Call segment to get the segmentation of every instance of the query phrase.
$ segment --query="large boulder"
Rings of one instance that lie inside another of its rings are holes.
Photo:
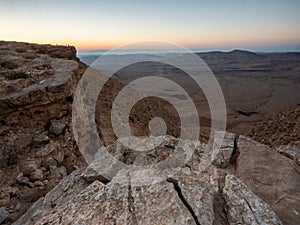
[[[59,185],[38,201],[17,221],[14,225],[45,224],[117,224],[217,224],[278,224],[282,224],[280,220],[270,206],[262,199],[252,192],[248,186],[234,175],[233,159],[228,159],[228,166],[225,170],[222,162],[219,167],[212,164],[204,171],[199,165],[204,156],[198,153],[203,152],[208,146],[202,143],[193,142],[195,151],[191,158],[177,172],[164,177],[146,170],[124,169],[118,170],[111,180],[103,180],[95,175],[87,173],[86,169],[78,170],[63,179]],[[126,164],[132,166],[141,164],[140,157],[128,156],[128,152],[118,144],[111,147],[110,151]],[[177,141],[179,140],[168,136],[163,143],[156,150],[152,157],[160,158],[167,146],[171,156]],[[146,164],[153,160],[144,155],[142,162]],[[229,148],[230,141],[226,140],[224,148]],[[124,153],[133,160],[121,158]],[[226,135],[227,139],[234,138],[234,135]],[[229,158],[234,157],[236,152],[232,150],[233,154]],[[93,165],[88,168],[98,169]],[[99,169],[100,174],[106,171]],[[151,182],[142,183],[146,180]]]
[[[291,159],[278,153],[276,150],[254,141],[244,136],[240,136],[237,141],[238,156],[236,160],[236,169],[235,174],[258,196],[270,205],[284,224],[297,224],[300,220],[300,167]]]

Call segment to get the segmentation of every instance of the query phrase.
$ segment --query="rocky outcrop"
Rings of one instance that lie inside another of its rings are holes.
[[[9,213],[4,224],[10,224],[18,218],[38,199],[43,196],[56,186],[61,179],[76,169],[86,165],[85,161],[79,152],[72,133],[72,120],[71,115],[74,91],[78,82],[87,66],[79,61],[76,56],[76,48],[69,46],[42,45],[16,42],[6,42],[0,41],[0,178],[0,206]],[[118,92],[123,88],[123,84],[110,78],[100,94],[102,98],[97,100],[96,115],[96,121],[99,127],[98,133],[104,144],[112,144],[116,140],[110,120],[110,112],[112,104]],[[131,124],[135,134],[148,135],[148,120],[156,115],[161,115],[166,119],[168,127],[168,133],[176,136],[178,127],[176,122],[164,108],[166,104],[157,104],[154,100],[147,99],[146,101],[142,101],[134,108],[131,117]]]
[[[300,215],[299,211],[300,207],[300,192],[299,188],[300,184],[300,168],[293,160],[277,152],[276,150],[254,141],[244,136],[240,136],[237,141],[238,156],[236,162],[236,169],[235,174],[257,195],[269,204],[284,224],[297,224],[300,219]]]
[[[69,47],[45,45],[40,45],[20,43],[0,42],[0,47],[1,51],[0,60],[1,65],[0,72],[1,73],[0,80],[1,85],[0,100],[0,120],[2,124],[7,126],[14,125],[32,125],[33,121],[47,122],[53,118],[61,117],[67,114],[70,108],[70,104],[66,104],[72,101],[72,96],[75,90],[78,80],[86,67],[76,59],[76,51],[74,47]],[[32,57],[28,58],[29,53]]]
[[[76,56],[76,51],[74,47],[32,44],[16,42],[0,42],[0,151],[0,205],[6,212],[5,224],[9,224],[21,216],[31,204],[56,186],[61,179],[74,170],[84,165],[84,161],[81,157],[73,139],[71,124],[71,114],[73,94],[77,83],[86,67],[83,63],[79,62]]]
[[[300,149],[296,148],[297,147],[290,145],[286,145],[288,146],[281,146],[276,149],[278,152],[293,160],[300,166]]]
[[[256,194],[241,179],[243,175],[240,168],[234,164],[243,160],[243,151],[251,152],[251,144],[256,146],[258,151],[264,152],[265,146],[261,146],[255,142],[247,139],[250,145],[246,146],[244,137],[235,139],[235,135],[227,134],[224,144],[224,148],[232,147],[232,153],[225,164],[211,165],[204,172],[199,165],[203,157],[202,153],[208,145],[201,143],[194,143],[195,152],[185,165],[175,174],[167,177],[156,177],[150,178],[151,173],[145,171],[121,170],[110,180],[103,181],[94,175],[90,176],[86,173],[89,168],[76,171],[62,180],[59,185],[34,204],[29,211],[22,216],[15,224],[89,224],[225,224],[282,224],[277,215],[278,211],[273,211],[269,204],[273,202],[267,196],[259,192]],[[150,158],[146,157],[135,161],[133,155],[129,156],[124,150],[125,146],[121,148],[120,143],[111,147],[115,154],[120,156],[124,154],[133,160],[122,158],[124,162],[131,166],[149,163]],[[172,152],[178,140],[167,136],[164,143],[156,148],[155,154],[151,153],[152,157],[160,158],[166,147]],[[280,159],[288,163],[289,159],[282,156],[274,150],[270,149],[275,156],[284,158]],[[148,185],[140,183],[142,178],[152,180]],[[287,217],[283,216],[284,224],[291,224]],[[287,193],[288,186],[280,191]],[[232,142],[236,142],[237,146],[227,144]],[[263,165],[268,168],[268,164]],[[288,208],[283,211],[288,212]]]
[[[245,184],[232,175],[226,176],[224,190],[223,188],[224,197],[228,206],[229,215],[228,218],[230,224],[258,224],[256,225],[263,224],[282,224],[277,217],[268,204],[267,204],[259,198],[251,191],[249,189]]]

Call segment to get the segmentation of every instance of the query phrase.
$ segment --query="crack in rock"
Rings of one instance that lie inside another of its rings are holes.
[[[234,139],[234,143],[233,150],[230,160],[230,164],[232,164],[233,165],[235,170],[236,170],[237,164],[237,160],[239,155],[239,151],[237,141],[239,139],[239,135],[236,135]]]
[[[129,173],[127,174],[128,180],[128,209],[132,217],[132,220],[133,224],[138,224],[137,219],[135,214],[135,210],[134,199],[132,195],[132,187],[130,178]]]
[[[168,179],[167,177],[167,182],[172,183],[176,192],[177,192],[178,196],[191,215],[192,216],[194,220],[197,225],[200,225],[200,223],[194,211],[183,195],[180,187],[178,183],[178,181],[173,178],[169,177]]]

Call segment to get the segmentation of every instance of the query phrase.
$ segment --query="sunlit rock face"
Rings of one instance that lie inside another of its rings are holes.
[[[297,202],[290,202],[289,209],[283,209],[285,202],[280,200],[280,195],[275,192],[285,193],[296,200],[298,194],[290,192],[290,187],[296,187],[298,181],[288,179],[282,176],[275,177],[269,172],[273,169],[275,160],[281,163],[281,169],[288,172],[289,176],[300,176],[292,168],[296,163],[276,151],[245,137],[237,137],[232,134],[226,134],[223,146],[216,155],[220,157],[224,152],[226,157],[216,160],[204,171],[199,166],[203,157],[203,153],[208,145],[198,142],[193,143],[195,150],[191,158],[174,174],[162,179],[158,175],[156,180],[149,177],[154,174],[148,171],[120,170],[110,179],[102,179],[107,170],[100,170],[93,164],[84,169],[78,170],[63,179],[58,186],[51,191],[43,198],[37,201],[28,212],[14,224],[68,224],[72,223],[77,224],[292,224],[298,219],[296,215],[289,214],[291,207],[296,210],[299,206]],[[109,147],[109,151],[125,163],[132,165],[149,164],[153,159],[127,154],[126,147],[118,143]],[[166,153],[162,150],[167,148],[171,155],[179,139],[168,136],[151,156],[159,160]],[[270,185],[269,194],[258,188],[259,185]],[[274,161],[261,159],[265,154],[269,154]],[[271,180],[278,181],[277,190],[273,189]],[[248,174],[243,173],[248,167],[252,167]],[[255,180],[248,177],[255,171]],[[150,183],[143,183],[146,178],[152,179]],[[227,158],[229,147],[231,154]],[[256,165],[251,163],[257,161]],[[285,184],[280,182],[284,180]],[[272,200],[269,196],[273,196]]]

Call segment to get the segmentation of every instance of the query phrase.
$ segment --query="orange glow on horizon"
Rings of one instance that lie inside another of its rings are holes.
[[[272,46],[281,45],[286,43],[295,44],[299,44],[299,39],[295,38],[287,38],[283,41],[281,37],[271,40],[266,37],[248,37],[242,41],[240,37],[233,37],[229,36],[221,38],[216,36],[212,36],[204,38],[191,38],[187,40],[178,39],[168,40],[169,39],[161,40],[157,39],[152,41],[170,42],[176,44],[181,45],[187,48],[194,49],[207,49],[238,48],[241,46],[247,47],[256,46]],[[109,41],[101,40],[97,41],[85,40],[73,40],[69,39],[61,40],[32,39],[10,39],[4,39],[7,41],[15,41],[32,43],[43,44],[47,44],[67,46],[74,46],[78,51],[101,50],[108,50],[124,45],[132,43],[141,41],[142,42],[148,40],[139,40],[129,41],[115,40]],[[222,39],[222,41],[219,40]]]

